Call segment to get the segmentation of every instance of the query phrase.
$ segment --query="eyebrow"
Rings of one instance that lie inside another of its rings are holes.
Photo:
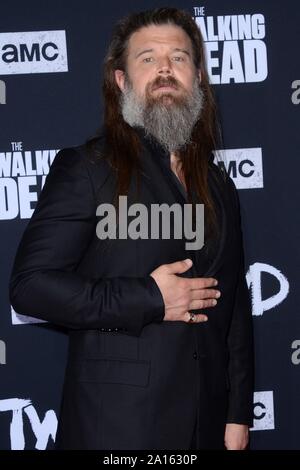
[[[174,52],[182,52],[189,56],[189,57],[191,56],[190,52],[185,49],[179,48],[175,48],[171,51]],[[147,49],[143,50],[137,54],[136,53],[135,59],[136,59],[142,55],[148,53],[153,52],[153,49]]]
[[[182,52],[184,53],[190,57],[192,55],[185,49],[180,48],[176,48],[175,47],[174,52]]]
[[[147,50],[143,50],[137,54],[136,54],[135,58],[137,58],[143,54],[151,52],[153,52],[153,49],[145,49]]]

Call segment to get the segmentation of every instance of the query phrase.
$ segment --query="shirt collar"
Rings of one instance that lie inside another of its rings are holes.
[[[170,167],[170,154],[158,141],[154,136],[147,134],[144,128],[140,127],[134,127],[134,129],[139,136],[141,140],[143,145],[153,154],[159,158],[161,158],[164,162],[168,164],[168,167]]]

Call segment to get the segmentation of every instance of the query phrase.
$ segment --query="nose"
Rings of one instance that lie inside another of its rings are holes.
[[[169,75],[172,73],[172,69],[170,60],[168,57],[164,57],[159,60],[157,72],[161,75]]]

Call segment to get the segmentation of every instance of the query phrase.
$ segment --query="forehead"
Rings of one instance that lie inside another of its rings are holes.
[[[128,45],[128,54],[137,53],[140,48],[152,48],[164,46],[164,47],[177,48],[184,48],[188,50],[192,53],[192,44],[190,38],[184,30],[178,26],[165,24],[167,25],[151,25],[140,29],[131,35]]]

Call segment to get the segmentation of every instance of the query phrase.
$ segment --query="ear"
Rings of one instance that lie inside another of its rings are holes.
[[[115,79],[118,86],[123,93],[125,86],[125,72],[121,70],[118,69],[114,71]]]
[[[202,78],[201,69],[198,69],[197,74],[199,79],[199,83],[201,83]]]

